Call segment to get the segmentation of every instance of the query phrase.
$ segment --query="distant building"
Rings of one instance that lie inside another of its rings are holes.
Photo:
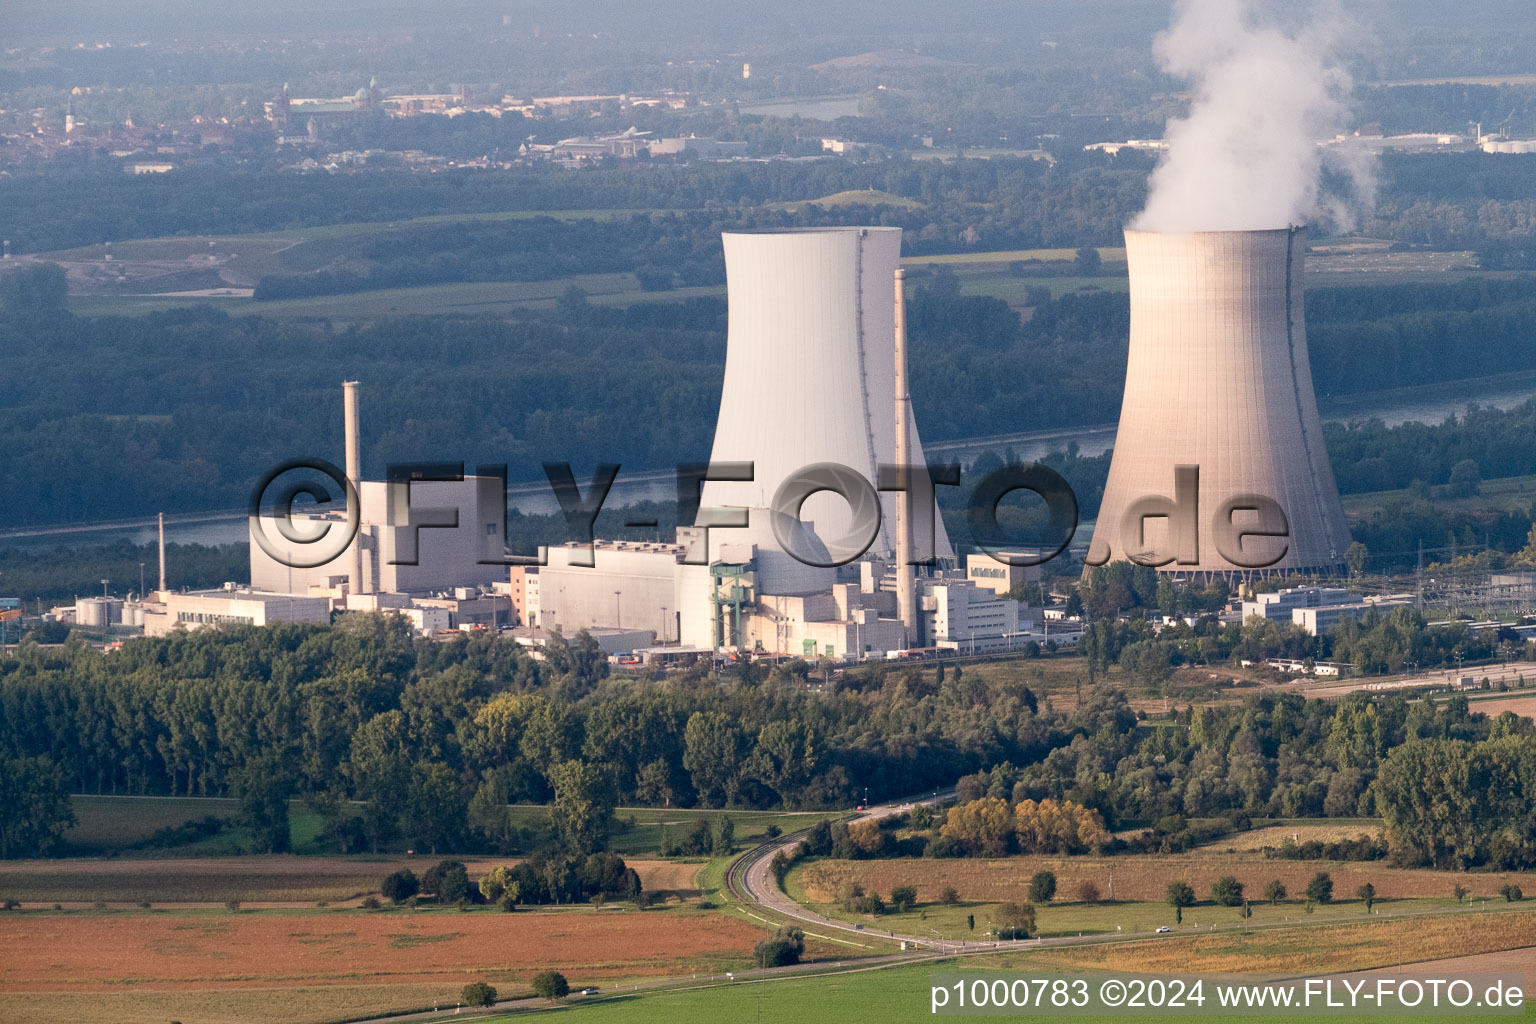
[[[1301,587],[1280,590],[1275,592],[1257,594],[1254,600],[1242,602],[1242,620],[1257,616],[1283,622],[1293,621],[1292,612],[1297,609],[1352,604],[1362,601],[1361,593],[1339,588],[1315,587]]]
[[[149,607],[143,619],[146,636],[162,635],[176,628],[193,630],[222,625],[244,625],[263,626],[278,622],[309,622],[326,623],[330,621],[331,603],[328,598],[306,596],[228,586],[224,589],[165,594],[163,604]]]
[[[1037,582],[1042,578],[1041,565],[1017,565],[998,560],[985,553],[972,553],[967,556],[966,569],[966,578],[978,586],[989,588],[1001,595],[1009,593],[1015,586],[1027,582]],[[998,552],[1004,556],[1039,559],[1045,552],[1021,549],[1016,551]]]
[[[1330,632],[1343,622],[1356,620],[1364,617],[1373,611],[1384,610],[1407,605],[1407,601],[1382,601],[1327,605],[1320,607],[1300,607],[1292,609],[1292,622],[1314,636]]]

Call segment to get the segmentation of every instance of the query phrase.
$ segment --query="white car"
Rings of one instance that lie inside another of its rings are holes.
[[[593,985],[579,990],[579,995],[594,995],[598,993],[599,989]]]
[[[1161,926],[1156,929],[1156,934],[1166,934],[1171,932],[1171,928],[1168,926]]]

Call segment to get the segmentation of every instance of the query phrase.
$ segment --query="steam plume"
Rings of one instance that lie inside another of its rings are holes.
[[[1176,0],[1173,24],[1154,41],[1154,50],[1164,70],[1191,83],[1193,95],[1188,116],[1170,121],[1166,133],[1169,147],[1151,179],[1147,207],[1131,226],[1148,231],[1251,230],[1276,228],[1326,215],[1338,226],[1350,226],[1350,199],[1370,194],[1373,163],[1341,146],[1319,148],[1316,139],[1335,135],[1345,124],[1351,80],[1342,63],[1341,46],[1351,34],[1349,22],[1334,11],[1318,9],[1292,30],[1260,15],[1252,0]],[[1326,192],[1321,183],[1325,158],[1344,186],[1344,195]]]

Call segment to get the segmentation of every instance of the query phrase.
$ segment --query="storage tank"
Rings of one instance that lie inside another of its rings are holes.
[[[90,597],[76,600],[75,617],[76,624],[84,627],[104,629],[121,620],[121,611],[122,603],[119,599]]]
[[[1132,318],[1124,398],[1112,463],[1089,554],[1089,565],[1125,558],[1175,573],[1240,575],[1338,567],[1351,541],[1326,451],[1309,368],[1304,319],[1302,274],[1307,235],[1304,227],[1257,231],[1168,233],[1125,231]],[[1284,522],[1284,536],[1278,535],[1276,507]]]
[[[768,523],[769,508],[778,486],[799,470],[820,462],[846,465],[874,484],[877,464],[894,462],[894,273],[899,263],[901,229],[882,227],[841,227],[756,233],[726,233],[723,237],[728,289],[728,338],[724,381],[712,461],[754,461],[753,481],[708,481],[702,488],[701,507],[747,508],[753,529],[711,529],[710,559],[719,559],[720,545],[752,540],[762,551],[777,546]],[[834,572],[773,558],[759,567],[759,586],[764,593],[807,593],[831,588]],[[805,501],[801,519],[814,525],[815,536],[834,552],[854,522],[847,502],[833,493],[819,493]],[[894,551],[896,495],[883,492],[881,529],[869,552],[887,557]],[[941,521],[936,525],[935,550],[940,558],[954,557]],[[914,423],[909,448],[913,464],[923,464],[922,446]]]

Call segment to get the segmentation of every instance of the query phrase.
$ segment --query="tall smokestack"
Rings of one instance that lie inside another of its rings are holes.
[[[346,473],[360,504],[361,471],[360,462],[360,436],[357,389],[360,384],[356,381],[345,381],[343,385],[344,391],[344,413]],[[360,594],[366,592],[363,570],[361,532],[352,541],[352,560],[349,579],[349,594]]]
[[[159,579],[159,589],[163,594],[167,589],[166,552],[164,526],[164,515],[162,511],[158,516],[158,557]]]
[[[914,598],[915,580],[911,557],[911,496],[909,475],[906,468],[909,462],[909,427],[911,407],[907,379],[906,335],[904,301],[904,270],[899,268],[894,271],[894,418],[895,430],[894,451],[899,487],[896,497],[896,535],[897,607],[904,634],[904,646],[918,646],[918,626]]]
[[[1260,231],[1126,232],[1131,318],[1125,392],[1112,462],[1088,558],[1090,566],[1124,558],[1174,573],[1230,576],[1338,567],[1351,540],[1324,444],[1308,361],[1302,281],[1305,228]]]

